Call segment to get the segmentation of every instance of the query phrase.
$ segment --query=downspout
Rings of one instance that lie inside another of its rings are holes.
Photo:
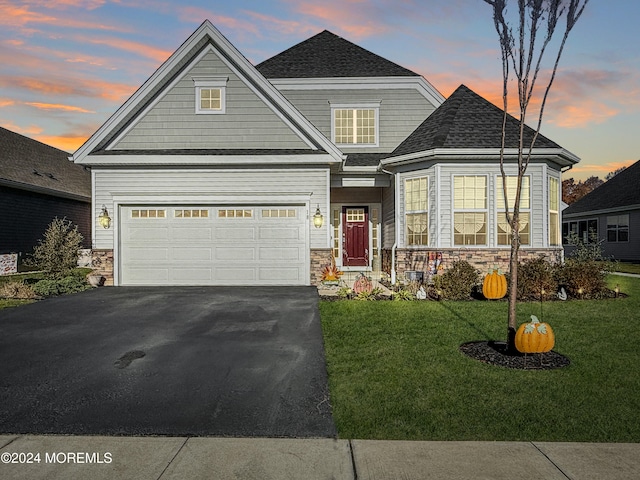
[[[396,256],[395,254],[397,246],[397,221],[394,230],[394,242],[392,247],[391,272],[391,284],[394,285],[396,284],[396,277],[395,260]],[[398,206],[398,198],[399,194],[398,190],[397,185],[394,185],[394,209],[400,208]],[[393,178],[395,183],[396,178],[396,174],[381,168],[380,170],[384,173],[389,174]],[[393,215],[395,216],[396,211]]]

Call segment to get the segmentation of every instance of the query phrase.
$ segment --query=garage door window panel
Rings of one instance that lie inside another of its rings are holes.
[[[147,219],[166,218],[166,210],[162,209],[132,209],[131,212],[131,218],[138,219]]]
[[[225,218],[229,219],[236,218],[234,219],[249,218],[253,218],[253,210],[249,209],[219,209],[218,212],[218,218]]]

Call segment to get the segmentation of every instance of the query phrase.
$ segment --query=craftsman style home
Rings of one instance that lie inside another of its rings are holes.
[[[319,283],[322,269],[333,257],[342,271],[383,272],[427,271],[461,257],[477,265],[507,264],[509,253],[509,227],[504,223],[499,157],[503,112],[463,85],[446,100],[426,79],[325,30],[254,67],[210,22],[206,21],[72,157],[74,162],[92,167],[94,256],[103,263],[104,273],[114,285],[255,285],[306,285]],[[552,141],[540,135],[525,179],[522,206],[522,256],[561,256],[560,207],[560,174],[580,159]],[[516,120],[510,118],[507,134],[507,172],[513,175],[518,131]]]

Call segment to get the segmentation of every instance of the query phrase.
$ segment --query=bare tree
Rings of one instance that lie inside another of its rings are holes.
[[[484,0],[492,7],[494,24],[498,34],[501,51],[503,78],[503,109],[502,140],[500,154],[500,165],[507,221],[511,229],[510,279],[507,348],[511,352],[515,351],[517,280],[518,254],[520,246],[520,204],[522,180],[532,156],[533,151],[541,126],[547,98],[555,77],[568,35],[583,12],[588,0],[516,0],[517,9],[513,21],[507,20],[509,0]],[[508,109],[508,88],[512,73],[517,84],[519,116],[519,139],[517,151],[517,183],[513,205],[511,209],[508,202],[507,183],[505,169],[505,149]],[[542,66],[543,59],[558,25],[564,16],[566,20],[563,36],[557,50],[554,64],[543,92],[538,113],[537,126],[529,144],[525,136],[525,123],[531,101],[539,90],[535,88]]]

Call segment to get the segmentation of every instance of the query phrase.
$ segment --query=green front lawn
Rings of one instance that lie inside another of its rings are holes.
[[[595,301],[545,302],[542,317],[539,303],[519,304],[519,321],[526,322],[532,313],[552,325],[556,334],[556,351],[570,358],[572,364],[564,369],[540,371],[520,371],[487,365],[462,355],[457,348],[464,342],[476,340],[504,340],[506,333],[507,302],[503,301],[443,302],[367,302],[363,301],[321,302],[320,309],[325,340],[332,406],[340,437],[366,439],[561,441],[588,442],[640,442],[640,321],[640,278],[610,276],[611,287],[617,283],[628,298]]]

